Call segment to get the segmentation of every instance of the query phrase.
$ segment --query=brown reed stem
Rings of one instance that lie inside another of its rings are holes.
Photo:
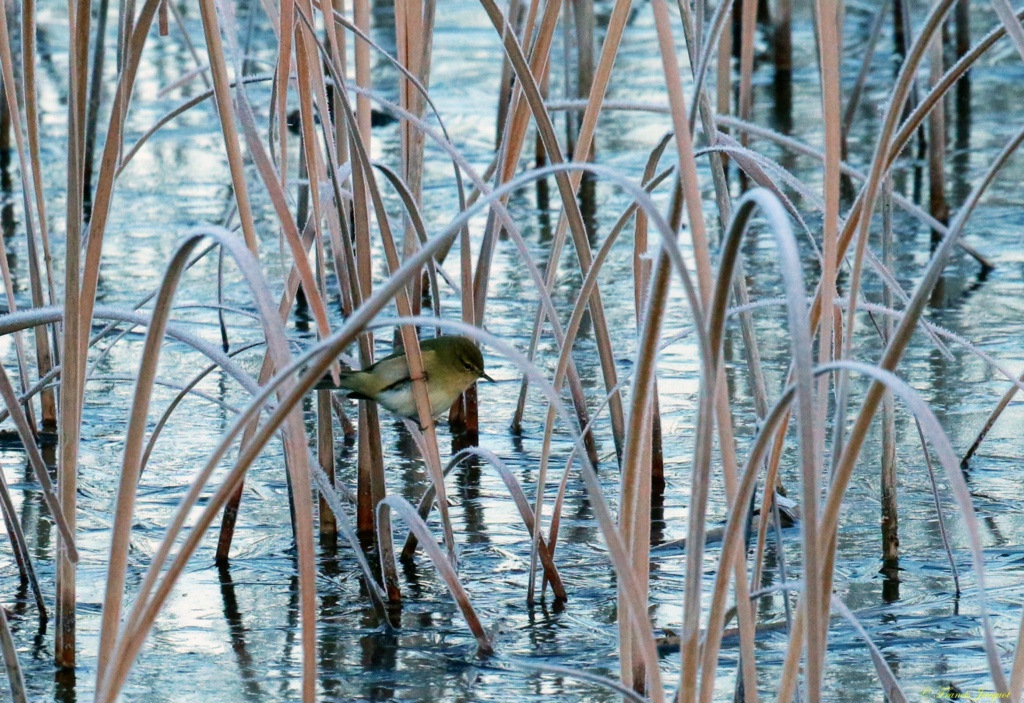
[[[773,53],[776,75],[788,80],[792,70],[792,0],[777,0],[774,16],[775,20],[772,33]]]
[[[100,105],[102,99],[106,25],[109,12],[109,0],[99,0],[94,38],[93,53],[90,77],[86,122],[86,135],[84,173],[84,189],[83,196],[86,209],[86,220],[92,200],[92,185],[95,147]]]
[[[896,573],[899,556],[899,532],[897,491],[896,437],[894,398],[891,391],[887,390],[882,405],[881,508],[882,557],[885,567]],[[890,174],[884,179],[881,197],[881,208],[883,220],[882,235],[882,263],[891,271],[894,263],[892,178]],[[883,323],[884,343],[888,343],[894,331],[893,317],[886,316]],[[893,293],[889,287],[883,287],[883,305],[889,309],[893,306]]]
[[[320,466],[324,471],[330,483],[334,486],[335,478],[335,466],[334,439],[330,390],[318,390],[316,394],[317,406],[317,454]],[[337,518],[324,497],[321,495],[319,507],[320,541],[333,541],[337,534]]]
[[[946,121],[945,116],[945,101],[939,101],[928,114],[928,154],[929,210],[932,217],[944,224],[949,224],[949,206],[945,196]],[[944,74],[942,32],[936,32],[929,45],[928,53],[929,61],[929,86],[933,88],[941,79]],[[942,237],[941,233],[933,229],[931,235],[931,240],[933,247]]]
[[[0,649],[4,662],[13,703],[28,703],[28,699],[24,680],[17,654],[15,643],[3,608],[0,606]]]

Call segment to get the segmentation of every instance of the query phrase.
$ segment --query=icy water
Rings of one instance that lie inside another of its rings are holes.
[[[557,562],[568,588],[568,603],[526,605],[530,541],[500,479],[489,466],[460,467],[449,483],[464,585],[495,641],[496,655],[481,660],[464,622],[426,558],[405,568],[400,630],[387,635],[370,607],[348,546],[319,551],[319,692],[324,700],[427,701],[612,701],[619,695],[570,671],[618,677],[615,577],[584,489],[571,480],[564,511]],[[249,474],[229,570],[214,567],[215,534],[207,537],[155,625],[125,690],[124,701],[281,701],[299,698],[298,596],[280,444],[274,443]],[[898,583],[880,575],[878,437],[867,445],[844,508],[835,588],[872,637],[912,698],[953,683],[965,690],[991,690],[981,644],[978,602],[964,530],[944,481],[939,484],[950,537],[965,593],[956,599],[914,424],[902,410],[898,418],[902,558]],[[93,698],[100,612],[121,448],[143,336],[123,338],[93,369],[85,406],[79,499],[78,670],[58,673],[53,667],[52,632],[40,633],[8,549],[0,549],[0,601],[20,615],[13,627],[33,700],[84,701]],[[157,286],[165,263],[185,233],[201,223],[220,223],[231,199],[216,112],[209,102],[173,121],[143,148],[119,181],[100,282],[101,304],[128,307]],[[1021,236],[1020,158],[1007,166],[967,228],[967,239],[997,265],[983,280],[973,259],[957,255],[928,319],[970,340],[1016,374],[1022,366],[1024,259]],[[501,57],[499,41],[482,10],[470,0],[446,0],[438,13],[431,92],[455,144],[481,172],[491,158]],[[129,570],[129,602],[188,483],[248,397],[234,380],[213,373],[177,411],[163,433],[141,483]],[[981,520],[994,621],[1008,668],[1024,598],[1020,464],[1024,410],[1012,403],[971,465],[967,478]],[[1015,130],[1024,93],[1024,68],[1008,49],[973,72],[970,116],[950,121],[949,195],[956,206]],[[934,408],[959,453],[965,451],[1007,385],[993,367],[954,343],[948,360],[921,334],[899,370]],[[668,485],[651,534],[659,545],[685,536],[698,373],[696,347],[685,338],[664,350],[659,368]],[[480,386],[481,442],[509,465],[530,496],[535,491],[545,412],[538,393],[531,393],[521,437],[507,430],[519,388],[512,365],[491,354],[487,370],[499,383]],[[67,24],[63,7],[48,3],[38,17],[44,158],[59,166],[46,174],[51,230],[62,248]],[[756,120],[820,147],[823,141],[810,17],[799,15],[792,93],[775,84],[767,63],[756,75]],[[157,91],[194,67],[174,31],[169,38],[150,37],[129,119],[129,144],[169,110],[201,90],[197,82],[161,98]],[[526,351],[536,298],[516,250],[503,241],[495,257],[486,329]],[[609,100],[664,103],[663,82],[650,7],[639,2],[621,48]],[[597,159],[639,182],[646,155],[670,125],[665,115],[607,112],[597,134]],[[53,527],[20,447],[5,444],[0,457],[47,594],[53,593]],[[833,621],[825,686],[829,701],[882,701],[868,652],[847,623]],[[629,371],[636,331],[631,278],[632,244],[626,236],[614,250],[601,282],[621,372]],[[177,298],[176,324],[219,344],[214,304],[216,259],[206,258],[188,273]],[[685,553],[669,546],[652,553],[650,615],[656,628],[680,628]],[[889,34],[880,43],[849,149],[856,166],[870,159],[879,106],[892,83]],[[414,444],[400,424],[384,421],[389,490],[417,500],[428,481]],[[431,233],[441,230],[457,209],[449,169],[438,149],[430,147],[423,204]],[[782,308],[773,305],[755,313],[772,399],[782,387],[788,341]],[[903,214],[897,216],[896,276],[909,291],[928,260],[928,230]],[[20,306],[29,306],[19,192],[7,190],[0,198]],[[538,263],[545,260],[554,213],[539,212],[533,188],[512,199],[512,209]],[[745,245],[744,260],[755,299],[780,295],[773,244],[763,236]],[[754,414],[738,340],[729,349],[740,457],[754,437]],[[276,291],[283,275],[271,207],[261,187],[253,190],[263,254]],[[760,694],[773,695],[787,636],[778,630],[757,636]],[[846,84],[856,75],[872,19],[861,5],[849,4]],[[161,377],[185,383],[205,361],[188,349],[170,342],[164,349]],[[592,335],[585,331],[576,358],[593,406],[603,391]],[[614,502],[619,480],[606,416],[596,430],[605,494]],[[621,191],[598,183],[597,242],[627,204]],[[754,144],[820,191],[820,165],[759,142]],[[555,304],[567,311],[582,280],[571,256],[560,264]],[[256,72],[269,71],[275,50],[272,32],[258,27],[251,49]],[[731,700],[737,643],[725,640],[717,698]],[[374,155],[386,161],[398,158],[399,132],[392,126],[374,130]],[[228,314],[233,346],[259,338],[257,322],[241,314]],[[666,340],[691,324],[682,296],[676,294],[664,334]],[[376,3],[374,38],[387,48],[395,45],[386,3]],[[880,348],[866,316],[854,356],[874,362]],[[781,595],[759,601],[760,621],[775,624],[784,618]],[[896,176],[897,190],[915,198],[915,162],[905,161]],[[798,530],[782,535],[790,577],[800,562]],[[711,490],[710,523],[724,519],[724,489],[718,476]],[[339,450],[339,481],[354,485],[354,449]],[[311,342],[310,322],[294,314],[288,324],[297,346]],[[665,650],[662,673],[674,689],[679,677],[679,654]],[[380,61],[376,87],[393,98],[396,75]],[[770,544],[763,586],[778,584],[778,549]],[[242,285],[230,285],[225,305],[252,309]],[[252,104],[265,111],[269,93],[265,83],[247,89]],[[790,454],[782,463],[785,484],[798,486],[798,464]],[[976,37],[996,22],[987,4],[977,12]],[[571,445],[562,431],[552,465],[560,471]],[[196,9],[189,5],[184,19],[193,38],[202,34]],[[710,545],[704,587],[712,586],[718,545]],[[796,201],[813,229],[819,219],[810,202]],[[159,413],[177,391],[159,389],[154,406]],[[444,312],[457,319],[456,296],[446,295]],[[867,296],[879,302],[878,281],[869,276]],[[543,345],[543,363],[555,363],[550,340]],[[564,667],[565,673],[538,672],[537,664]],[[552,95],[561,95],[561,71],[556,69]],[[9,339],[3,339],[5,360],[14,359]],[[441,428],[442,452],[449,448],[447,428]],[[259,349],[241,355],[256,363]],[[482,216],[471,225],[479,238]]]

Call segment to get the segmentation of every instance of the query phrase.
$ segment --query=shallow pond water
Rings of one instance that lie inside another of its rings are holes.
[[[347,545],[319,551],[319,688],[324,700],[611,701],[619,695],[571,671],[618,677],[615,577],[584,489],[570,481],[557,560],[570,594],[567,604],[526,604],[530,541],[498,475],[488,466],[464,466],[449,481],[464,585],[495,640],[496,655],[478,659],[474,641],[427,559],[405,568],[400,630],[385,634],[369,605]],[[215,534],[206,539],[155,625],[125,690],[124,701],[279,701],[299,698],[301,669],[296,578],[281,449],[275,442],[249,474],[229,570],[214,567]],[[902,557],[898,584],[880,575],[878,436],[866,447],[843,512],[836,586],[912,697],[953,682],[966,691],[990,687],[980,636],[979,610],[965,534],[944,481],[940,493],[964,594],[955,598],[915,427],[903,411],[898,417]],[[17,590],[16,566],[6,549],[0,550],[0,599],[22,617],[13,623],[32,699],[64,701],[91,700],[117,471],[143,335],[132,333],[95,366],[86,399],[79,495],[78,670],[54,671],[51,633],[38,633],[29,593]],[[100,298],[103,305],[130,306],[157,286],[165,264],[184,234],[202,222],[220,222],[231,196],[216,113],[209,102],[170,123],[140,152],[119,182],[103,263]],[[1024,255],[1021,243],[1020,159],[1006,167],[967,229],[967,239],[997,265],[983,280],[974,261],[958,254],[928,319],[970,340],[1016,374],[1022,366]],[[431,93],[455,144],[481,172],[491,158],[501,57],[499,39],[473,0],[446,0],[437,20]],[[129,567],[129,604],[172,513],[199,466],[248,397],[229,377],[212,374],[171,418],[141,482]],[[984,530],[991,608],[1008,667],[1024,597],[1020,463],[1024,409],[1011,403],[966,474]],[[1006,386],[991,366],[954,344],[948,360],[921,334],[899,370],[936,411],[957,450],[963,453]],[[1015,129],[1024,92],[1021,65],[1008,58],[984,64],[972,74],[971,117],[950,124],[949,194],[955,206]],[[651,537],[660,545],[685,537],[698,375],[697,349],[687,337],[665,348],[659,366],[667,483]],[[519,387],[513,366],[492,354],[487,368],[499,383],[480,386],[481,443],[506,461],[530,496],[535,488],[545,412],[539,393],[531,393],[522,435],[507,430]],[[755,119],[819,147],[823,140],[810,16],[797,13],[793,90],[782,91],[766,62],[756,73]],[[45,158],[63,164],[68,23],[63,6],[45,4],[39,18]],[[485,327],[524,351],[537,298],[513,246],[502,243],[495,258]],[[191,57],[173,36],[150,39],[129,121],[130,142],[199,87],[196,83],[162,98],[155,91],[191,69]],[[640,2],[622,43],[609,100],[665,102],[651,8]],[[666,115],[609,111],[597,133],[597,159],[638,181],[648,152],[670,125]],[[53,590],[53,527],[17,444],[0,446],[0,457],[47,594]],[[825,691],[830,701],[883,700],[867,650],[848,624],[833,621]],[[632,292],[632,242],[622,238],[601,280],[621,371],[628,372],[637,334]],[[189,272],[177,297],[176,324],[212,342],[220,342],[214,311],[201,307],[216,302],[216,260],[208,256]],[[685,552],[667,545],[652,552],[650,616],[656,628],[680,628]],[[884,35],[850,141],[851,160],[860,167],[870,159],[879,104],[888,95],[891,37]],[[389,490],[417,500],[428,480],[412,439],[397,422],[383,422]],[[776,305],[756,312],[771,397],[777,397],[787,368],[784,312]],[[457,208],[449,171],[438,149],[430,147],[423,205],[431,232],[445,225]],[[902,213],[897,220],[896,276],[909,291],[927,260],[929,231]],[[775,298],[780,292],[772,242],[763,236],[744,245],[744,259],[753,298]],[[740,457],[751,444],[756,426],[737,334],[728,352]],[[29,306],[19,192],[0,195],[19,304]],[[537,262],[544,262],[554,213],[539,212],[532,188],[510,203]],[[262,248],[273,287],[279,292],[283,273],[272,209],[262,189],[253,189]],[[758,636],[759,693],[772,696],[787,641],[783,631]],[[855,77],[871,20],[862,6],[850,4],[844,76]],[[606,415],[596,423],[601,481],[613,505],[619,483]],[[182,383],[203,363],[188,348],[167,344],[160,375]],[[576,357],[593,406],[603,389],[592,336],[583,334]],[[820,165],[760,142],[757,146],[820,191]],[[598,241],[627,204],[621,191],[598,183]],[[573,303],[581,279],[570,255],[561,264],[554,302],[564,311]],[[46,173],[51,228],[61,248],[63,172]],[[737,643],[725,640],[717,697],[731,700]],[[233,346],[259,339],[259,326],[244,315],[228,314]],[[257,72],[276,51],[271,31],[258,28],[251,49]],[[396,158],[399,132],[392,126],[374,131],[376,157]],[[873,362],[880,347],[864,315],[854,357]],[[691,325],[679,291],[664,327],[666,340]],[[394,34],[385,3],[376,3],[374,39],[393,48]],[[800,566],[799,531],[790,528],[782,535],[789,576]],[[781,594],[759,601],[759,620],[776,624],[785,617]],[[915,198],[915,163],[907,160],[896,175],[897,190]],[[229,274],[225,305],[251,309],[245,289]],[[313,340],[308,320],[294,314],[288,324],[297,346]],[[338,454],[339,481],[354,485],[354,449]],[[711,488],[710,521],[725,518],[721,475]],[[680,673],[677,651],[662,655],[663,674],[673,689]],[[770,543],[763,586],[778,584],[778,549]],[[377,88],[393,97],[396,77],[381,61]],[[782,464],[785,484],[798,485],[798,462],[789,454]],[[572,446],[563,428],[555,452],[556,475]],[[710,590],[718,555],[713,543],[706,556],[705,588]],[[189,6],[184,19],[193,37],[202,36],[197,12]],[[267,84],[255,84],[248,97],[265,111]],[[820,218],[808,202],[796,201],[813,229]],[[979,10],[975,33],[992,26],[994,15]],[[166,387],[154,396],[158,412],[176,393]],[[879,301],[878,280],[868,276],[868,300]],[[447,295],[445,311],[457,318],[456,296]],[[542,344],[544,364],[554,364],[549,340]],[[812,251],[804,239],[808,272],[816,272]],[[538,664],[565,668],[562,673],[536,670]],[[259,348],[241,355],[256,364]]]

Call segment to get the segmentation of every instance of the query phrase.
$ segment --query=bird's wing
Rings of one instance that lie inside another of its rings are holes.
[[[383,358],[368,369],[373,372],[373,392],[377,393],[388,390],[392,390],[403,384],[407,383],[412,380],[405,353],[399,353]],[[428,348],[422,351],[422,362],[425,368],[431,367],[436,353],[433,349]]]

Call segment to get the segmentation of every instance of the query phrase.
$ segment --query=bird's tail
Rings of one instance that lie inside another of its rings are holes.
[[[366,380],[364,377],[368,375],[361,371],[346,371],[344,370],[340,372],[338,383],[335,384],[330,374],[324,375],[314,387],[317,390],[345,390],[349,391],[349,397],[356,399],[373,399],[364,394]]]

